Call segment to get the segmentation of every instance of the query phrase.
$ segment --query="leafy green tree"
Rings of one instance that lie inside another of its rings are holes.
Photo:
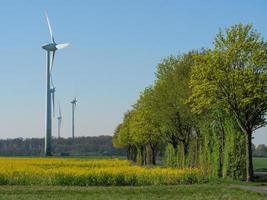
[[[175,151],[177,151],[177,147],[179,143],[179,139],[178,126],[176,122],[178,122],[177,117],[177,111],[176,100],[179,93],[175,87],[176,85],[173,77],[176,66],[180,62],[180,57],[170,57],[163,60],[163,62],[159,64],[156,75],[157,79],[155,84],[155,88],[157,95],[159,103],[158,109],[160,122],[160,128],[163,135],[164,140],[172,145]]]
[[[136,142],[140,144],[140,145],[142,149],[145,145],[147,155],[145,156],[147,165],[148,164],[156,164],[156,156],[157,146],[159,145],[161,138],[157,113],[157,102],[154,97],[155,97],[155,92],[153,88],[154,87],[149,87],[144,90],[144,91],[140,96],[137,102],[134,106],[134,112],[135,112],[132,125],[132,129],[134,133],[135,139]]]
[[[165,152],[164,161],[166,166],[171,167],[177,167],[177,162],[178,164],[177,158],[178,160],[177,154],[174,149],[172,145],[171,144],[167,144],[166,149],[165,147]]]
[[[123,123],[119,124],[115,130],[112,142],[113,142],[113,145],[118,148],[126,148],[127,150],[127,158],[130,160],[136,161],[136,147],[133,138],[133,134],[130,130],[131,116],[132,118],[133,113],[132,111],[128,111],[124,116]]]
[[[182,144],[183,157],[186,159],[189,149],[189,143],[193,133],[196,128],[195,123],[194,115],[191,110],[188,104],[186,104],[186,100],[191,94],[191,90],[189,87],[189,82],[190,78],[191,68],[194,62],[193,56],[195,52],[190,52],[190,53],[177,57],[172,56],[164,60],[158,67],[157,74],[156,72],[157,79],[155,83],[155,90],[157,95],[158,103],[158,110],[160,123],[160,127],[162,135],[165,141],[173,145],[173,147],[177,155],[178,144]]]
[[[253,131],[265,125],[266,121],[264,117],[267,109],[267,45],[258,33],[253,29],[251,25],[245,25],[239,24],[226,29],[225,32],[221,31],[216,37],[214,42],[215,50],[206,50],[196,56],[196,62],[193,68],[191,79],[192,94],[190,98],[194,112],[203,113],[211,109],[222,109],[231,114],[246,137],[246,161],[247,181],[251,181],[253,177],[252,150],[252,144],[251,140]]]

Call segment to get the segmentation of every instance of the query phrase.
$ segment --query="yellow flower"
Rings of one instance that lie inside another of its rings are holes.
[[[186,183],[191,184],[200,181],[205,181],[205,176],[201,170],[194,168],[179,169],[159,167],[148,168],[132,165],[130,161],[117,159],[95,160],[72,158],[16,158],[0,157],[0,184],[20,184],[25,185],[29,184],[46,185],[127,185],[144,185],[177,184]]]

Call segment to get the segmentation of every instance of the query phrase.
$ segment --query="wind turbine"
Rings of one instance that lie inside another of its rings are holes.
[[[75,114],[75,110],[77,102],[76,96],[71,102],[72,106],[72,137],[74,140],[75,134],[74,136],[75,130],[75,118],[74,120],[75,115],[73,114]]]
[[[52,99],[52,103],[53,107],[52,106],[53,110],[53,117],[55,117],[55,95],[56,89],[53,85],[52,83],[52,88],[50,90]],[[51,79],[52,81],[52,76]]]
[[[60,138],[61,125],[62,121],[62,117],[60,103],[59,105],[59,116],[57,117],[58,121],[58,138]]]
[[[51,94],[54,99],[55,88],[53,85],[52,76],[52,72],[53,66],[56,50],[65,48],[66,47],[70,45],[67,43],[61,44],[57,44],[55,41],[50,23],[47,13],[45,13],[46,19],[48,26],[50,34],[51,39],[51,43],[46,44],[41,47],[45,50],[46,50],[47,54],[47,60],[46,81],[46,125],[45,146],[45,155],[47,156],[51,156],[52,154],[51,144],[52,132],[52,127],[51,98]]]

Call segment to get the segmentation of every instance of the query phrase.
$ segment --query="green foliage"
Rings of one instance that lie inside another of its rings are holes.
[[[131,118],[133,114],[133,112],[126,112],[124,116],[124,123],[118,125],[114,133],[113,141],[113,145],[116,147],[127,147],[134,144],[133,139],[133,135],[130,129],[130,124]]]
[[[218,150],[216,133],[212,130],[210,126],[210,122],[205,120],[206,121],[202,120],[200,126],[200,130],[202,138],[201,144],[202,142],[202,147],[200,150],[200,167],[204,170],[206,174],[212,175],[216,177],[218,176]]]
[[[143,147],[139,147],[138,149],[137,147],[137,156],[136,163],[139,165],[143,165],[144,163],[144,154]]]
[[[155,83],[143,91],[130,112],[130,117],[124,119],[122,124],[115,133],[114,137],[117,145],[126,146],[129,142],[139,148],[138,157],[139,164],[145,164],[156,163],[150,158],[155,158],[157,147],[167,143],[164,163],[168,166],[181,168],[190,167],[198,167],[204,170],[206,174],[216,177],[229,177],[235,179],[243,179],[246,171],[247,180],[251,180],[253,171],[252,164],[252,153],[251,137],[254,130],[266,124],[264,116],[267,110],[267,44],[255,30],[249,25],[238,24],[219,32],[215,37],[213,49],[205,49],[199,52],[193,51],[177,56],[166,57],[157,67]],[[116,132],[125,136],[117,136]]]
[[[191,113],[189,105],[185,103],[186,99],[190,96],[191,92],[189,88],[189,82],[191,70],[191,67],[194,61],[193,58],[194,52],[189,53],[179,57],[169,57],[164,59],[162,63],[158,65],[157,74],[156,72],[157,79],[155,83],[155,90],[157,94],[158,102],[158,108],[157,112],[160,120],[160,128],[162,135],[167,142],[173,144],[174,148],[179,142],[186,143],[188,142],[191,133],[191,129],[194,125],[194,115]]]
[[[207,174],[211,174],[216,177],[218,176],[229,177],[235,179],[244,179],[245,175],[246,175],[245,171],[246,167],[245,157],[246,153],[245,148],[245,137],[243,133],[241,133],[239,128],[236,124],[235,121],[228,117],[224,114],[224,119],[221,119],[219,123],[215,121],[211,122],[208,118],[201,122],[201,127],[200,131],[202,135],[201,143],[202,142],[201,148],[199,148],[199,165]]]
[[[226,29],[225,32],[220,31],[216,37],[214,44],[215,46],[214,50],[207,50],[195,56],[196,61],[192,71],[190,84],[192,89],[192,94],[189,101],[192,105],[192,110],[197,113],[206,113],[204,112],[223,109],[226,114],[230,114],[246,137],[246,159],[247,181],[252,180],[253,175],[251,137],[254,130],[266,124],[265,115],[267,108],[267,45],[257,32],[253,29],[251,25],[245,25],[239,24]]]
[[[151,86],[150,88],[146,88],[134,106],[134,119],[132,128],[136,136],[135,139],[137,141],[141,141],[142,144],[150,144],[155,145],[159,143],[160,137],[159,123],[157,115],[157,102],[154,94],[155,94],[154,90]]]
[[[234,127],[232,122],[228,122],[226,126],[226,143],[224,153],[224,157],[223,176],[226,177],[230,177],[234,179],[237,179],[244,180],[246,176],[246,156],[245,151],[246,153],[245,146],[245,142],[246,142],[244,134],[240,132],[240,131],[235,125]]]
[[[200,139],[196,137],[194,138],[192,138],[189,145],[189,152],[186,160],[187,164],[186,165],[190,167],[198,167],[199,165],[199,145]]]
[[[166,147],[164,158],[165,158],[165,165],[169,167],[173,167],[173,168],[178,166],[178,161],[177,150],[175,150],[173,146],[170,144],[169,143]]]
[[[178,156],[178,168],[185,168],[187,166],[186,163],[186,158],[184,150],[184,146],[183,143],[179,143],[178,148],[178,154],[177,152]]]
[[[202,53],[195,56],[196,62],[193,68],[191,79],[192,95],[190,98],[194,112],[202,112],[207,109],[216,108],[223,108],[228,112],[232,113],[237,120],[238,124],[243,131],[249,128],[253,130],[265,123],[263,115],[266,111],[267,107],[267,95],[266,90],[267,76],[266,72],[267,68],[267,45],[256,31],[252,29],[252,25],[245,25],[239,24],[226,29],[225,34],[221,31],[215,38],[215,50],[207,50]],[[251,124],[247,124],[246,120],[250,120]]]

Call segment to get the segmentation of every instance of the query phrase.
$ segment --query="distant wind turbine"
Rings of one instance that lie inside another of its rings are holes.
[[[58,138],[60,138],[60,134],[62,121],[62,117],[60,103],[59,105],[59,116],[57,117],[58,121]]]
[[[75,112],[77,101],[76,97],[71,101],[72,107],[72,137],[74,140],[75,134]]]
[[[52,132],[52,122],[51,103],[51,96],[53,99],[53,108],[54,106],[54,100],[55,88],[53,84],[52,77],[52,72],[55,55],[56,50],[65,48],[66,47],[70,45],[68,43],[62,44],[57,44],[55,41],[52,30],[51,26],[47,13],[45,13],[46,19],[48,26],[50,34],[51,39],[51,43],[46,44],[41,47],[45,50],[46,50],[47,54],[47,61],[46,82],[46,126],[45,147],[45,155],[47,156],[51,156],[52,154],[51,144]],[[52,54],[52,59],[51,57]]]

